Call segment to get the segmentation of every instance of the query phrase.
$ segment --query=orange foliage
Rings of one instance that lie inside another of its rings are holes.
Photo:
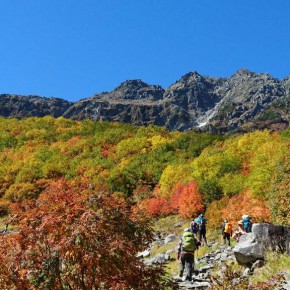
[[[184,218],[190,218],[194,215],[196,215],[204,211],[204,205],[203,200],[201,196],[198,191],[198,187],[196,182],[192,181],[187,184],[181,184],[177,189],[177,194],[179,197],[179,214]]]
[[[227,204],[225,204],[225,208],[221,210],[222,217],[228,219],[232,221],[236,221],[241,220],[242,215],[247,214],[251,216],[253,222],[266,222],[270,221],[270,216],[271,218],[270,212],[268,208],[263,201],[253,198],[250,192],[243,193],[234,196],[230,198]]]
[[[208,228],[214,229],[220,227],[223,221],[222,212],[222,211],[227,204],[229,203],[229,198],[227,197],[223,197],[222,199],[213,201],[208,207],[206,211],[206,216],[208,220]]]

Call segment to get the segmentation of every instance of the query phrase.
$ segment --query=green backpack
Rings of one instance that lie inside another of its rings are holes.
[[[186,251],[194,252],[195,250],[195,240],[194,235],[190,232],[184,232],[182,239],[183,241],[183,250]]]

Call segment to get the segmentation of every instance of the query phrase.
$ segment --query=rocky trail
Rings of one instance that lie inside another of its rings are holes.
[[[212,278],[211,273],[213,269],[217,266],[220,270],[218,272],[219,278],[216,280],[222,283],[223,273],[226,269],[225,265],[227,262],[234,261],[235,258],[231,247],[222,245],[214,244],[210,244],[209,246],[214,248],[218,247],[218,249],[212,251],[205,255],[201,258],[195,258],[195,269],[194,274],[191,281],[184,281],[184,277],[175,276],[173,277],[175,285],[176,285],[176,289],[207,289],[213,286],[212,283]]]
[[[235,258],[232,247],[216,243],[209,243],[208,248],[208,253],[201,257],[195,259],[195,267],[192,281],[185,281],[186,272],[185,270],[184,277],[180,277],[177,275],[173,275],[172,280],[174,285],[174,289],[210,289],[216,284],[222,284],[223,282],[224,273],[227,269],[227,264],[230,263],[234,264]],[[157,239],[154,243],[160,246],[168,245],[168,250],[164,253],[160,253],[150,258],[150,248],[139,254],[145,258],[145,263],[148,265],[171,262],[175,263],[179,268],[179,261],[175,260],[176,252],[176,246],[178,243],[178,237],[172,234],[162,238]],[[251,271],[245,271],[244,275],[232,281],[233,285],[242,279],[246,279]],[[213,281],[212,273],[213,269],[219,269],[216,273],[215,281]],[[196,254],[199,256],[197,250]]]
[[[268,224],[253,224],[253,233],[249,233],[242,236],[240,242],[232,246],[225,245],[219,242],[212,242],[198,249],[195,253],[195,262],[194,273],[191,281],[185,281],[186,270],[183,277],[178,276],[180,262],[176,260],[176,251],[180,237],[176,230],[175,234],[163,233],[158,233],[155,240],[150,247],[146,251],[139,253],[139,257],[143,258],[147,265],[165,264],[175,270],[171,270],[173,289],[249,289],[249,278],[256,273],[257,269],[265,266],[265,250],[287,252],[289,255],[290,227],[277,226]],[[268,288],[277,290],[284,289],[290,289],[290,281],[285,277],[289,277],[289,273],[280,273],[282,278],[281,282],[278,287]]]

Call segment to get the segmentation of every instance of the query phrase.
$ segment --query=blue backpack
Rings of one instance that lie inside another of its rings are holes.
[[[252,225],[250,216],[244,216],[242,220],[243,220],[243,222],[244,228],[246,232],[251,232],[251,227]]]

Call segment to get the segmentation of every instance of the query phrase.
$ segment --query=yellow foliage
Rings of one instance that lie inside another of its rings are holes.
[[[168,165],[164,170],[161,176],[159,183],[159,190],[158,192],[160,196],[163,196],[170,195],[174,189],[177,184],[183,182],[181,181],[185,181],[189,174],[189,172],[190,168],[188,166],[184,165],[175,166],[171,165]]]
[[[152,149],[153,149],[159,146],[168,142],[168,139],[160,135],[157,135],[153,136],[149,138],[148,137],[148,141],[151,143]]]

